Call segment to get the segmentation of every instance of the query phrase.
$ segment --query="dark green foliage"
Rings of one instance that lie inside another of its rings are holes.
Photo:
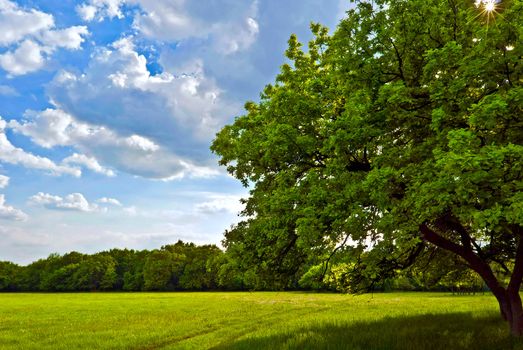
[[[220,288],[231,289],[242,289],[242,284],[234,274],[242,275],[238,270],[230,270],[231,283],[223,276],[219,281],[219,274],[223,264],[230,261],[218,247],[211,245],[197,246],[191,243],[185,243],[180,241],[173,245],[169,245],[153,251],[142,251],[113,249],[109,251],[90,255],[73,252],[61,256],[57,254],[51,254],[48,258],[39,260],[26,266],[19,266],[10,262],[0,262],[0,291],[97,291],[122,290],[131,291],[154,290],[207,290]]]
[[[5,291],[14,291],[19,290],[20,287],[18,278],[20,274],[21,268],[17,265],[10,262],[0,262],[0,290]]]
[[[145,262],[143,272],[144,286],[144,290],[173,290],[177,283],[176,276],[179,276],[179,262],[183,261],[183,256],[178,256],[166,250],[153,250],[148,256]]]
[[[62,267],[44,275],[42,282],[40,284],[39,289],[45,291],[74,291],[78,286],[75,279],[79,277],[79,272],[80,264],[76,263],[72,263]]]
[[[328,266],[321,264],[303,268],[304,273],[296,275],[297,279],[290,282],[257,274],[255,269],[250,268],[236,255],[229,251],[225,253],[213,245],[198,246],[192,243],[179,242],[151,251],[142,251],[113,249],[109,251],[90,255],[74,252],[63,255],[52,254],[46,259],[42,259],[27,266],[19,266],[10,262],[0,262],[0,291],[51,291],[62,292],[85,291],[161,291],[184,290],[280,290],[284,288],[321,291],[351,292],[354,284],[351,280],[355,264],[346,259],[340,259],[343,255],[334,258]],[[427,254],[408,270],[399,273],[395,277],[374,284],[373,290],[442,290],[449,291],[472,290],[481,290],[483,285],[475,286],[478,282],[478,277],[473,274],[458,259],[449,259],[448,254],[441,252],[434,256]],[[370,282],[363,280],[365,286]]]

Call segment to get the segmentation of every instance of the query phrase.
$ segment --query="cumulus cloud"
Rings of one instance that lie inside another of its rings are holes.
[[[16,4],[8,0],[0,0],[0,47],[8,47],[8,51],[0,55],[0,67],[13,76],[26,74],[41,69],[45,64],[50,56],[59,48],[74,50],[79,49],[84,41],[84,37],[89,34],[86,26],[76,26],[60,29],[55,29],[54,19],[52,15],[33,9],[26,10],[21,8]]]
[[[147,59],[137,52],[132,38],[126,37],[115,42],[109,47],[99,50],[84,73],[80,75],[64,72],[55,79],[49,90],[53,101],[63,110],[87,122],[105,125],[128,134],[142,134],[147,137],[158,140],[162,143],[176,144],[178,149],[187,148],[185,135],[192,136],[206,142],[216,131],[231,108],[226,102],[221,100],[221,91],[212,80],[205,76],[202,63],[196,60],[182,67],[179,72],[164,72],[152,75],[147,67]]]
[[[219,47],[218,51],[227,54],[248,48],[255,40],[259,30],[256,18],[258,5],[257,1],[247,2],[229,1],[225,0],[212,2],[199,2],[138,0],[143,11],[136,15],[134,19],[134,26],[142,33],[148,37],[166,41],[178,41],[194,37],[209,38]],[[222,10],[227,7],[227,11]]]
[[[111,19],[114,18],[123,18],[123,14],[121,8],[125,2],[125,0],[90,0],[90,1],[77,6],[76,10],[79,16],[85,21],[91,21],[97,19],[100,21],[107,17]]]
[[[195,59],[175,70],[167,70],[154,74],[149,71],[147,59],[135,46],[132,37],[125,37],[108,46],[97,51],[86,69],[81,73],[61,72],[49,86],[48,91],[56,110],[60,110],[75,118],[78,122],[94,126],[99,134],[111,132],[126,138],[127,149],[158,155],[162,154],[163,159],[158,166],[152,166],[151,174],[138,174],[145,177],[164,178],[183,174],[207,172],[211,163],[208,144],[222,125],[240,110],[240,105],[222,97],[222,93],[213,80],[206,76],[202,62]],[[46,142],[51,146],[58,137],[63,137],[64,131],[57,134],[56,129],[63,130],[62,126],[54,125],[48,130],[37,124],[16,127],[20,132],[33,134],[35,140],[43,140],[44,129]],[[136,168],[144,169],[144,165],[152,163],[143,157],[134,162],[122,160],[120,166],[131,172]],[[89,155],[93,155],[103,164],[114,165],[106,162],[101,155],[92,151]],[[154,171],[163,164],[166,171]],[[69,121],[59,116],[63,122],[69,125]],[[54,133],[54,138],[47,137]]]
[[[72,145],[72,139],[88,134],[91,131],[87,125],[79,125],[73,122],[73,118],[63,111],[51,109],[47,109],[41,112],[29,111],[25,113],[26,120],[21,122],[12,120],[6,125],[15,131],[30,137],[37,144],[45,148],[51,148],[58,145]]]
[[[76,7],[76,10],[78,14],[83,20],[88,22],[93,21],[98,11],[97,7],[91,5],[83,4]]]
[[[138,6],[141,10],[134,12],[133,27],[144,36],[157,40],[176,42],[193,38],[208,39],[220,54],[228,54],[249,48],[255,40],[259,31],[259,27],[256,19],[258,6],[258,1],[249,2],[224,0],[213,1],[155,0],[90,0],[77,7],[77,12],[84,21],[101,20],[105,18],[123,18],[124,14],[122,10],[125,6]]]
[[[64,165],[59,165],[47,158],[34,155],[25,151],[22,149],[14,146],[8,139],[5,133],[6,122],[0,118],[0,163],[6,163],[18,165],[28,168],[42,170],[54,175],[62,175],[66,174],[75,176],[77,177],[81,175],[81,170],[77,168]]]
[[[220,34],[215,40],[216,51],[226,55],[247,49],[254,43],[259,32],[259,26],[256,20],[251,17],[247,17],[244,21],[237,23],[229,23],[221,25]]]
[[[87,156],[83,154],[74,153],[74,154],[64,159],[63,162],[65,164],[73,164],[80,165],[95,172],[111,177],[115,176],[114,171],[105,167],[101,166],[96,159],[97,158]]]
[[[175,153],[165,147],[161,147],[145,137],[135,134],[128,136],[121,136],[107,127],[84,123],[77,120],[70,115],[60,110],[49,109],[39,112],[28,112],[24,121],[11,120],[7,126],[15,131],[31,138],[33,142],[43,147],[50,148],[57,146],[69,146],[81,151],[63,160],[63,166],[80,165],[95,172],[110,176],[115,176],[114,169],[142,177],[167,180],[179,178],[186,176],[193,177],[207,177],[217,174],[216,170],[208,167],[195,164],[191,160],[180,157]]]
[[[16,50],[0,55],[0,66],[6,71],[13,75],[22,75],[39,69],[45,64],[45,60],[42,54],[42,49],[40,45],[31,40],[25,40]]]
[[[243,210],[244,206],[241,202],[241,196],[233,195],[210,194],[207,200],[196,205],[196,210],[202,213],[209,214],[223,212],[228,212],[233,214],[237,214]]]
[[[64,197],[53,195],[46,193],[40,192],[35,195],[29,198],[29,203],[33,205],[39,205],[43,206],[48,209],[65,210],[78,211],[83,212],[87,212],[104,211],[98,205],[93,203],[89,203],[85,197],[80,193],[72,193]]]
[[[97,202],[101,203],[108,204],[121,207],[122,205],[120,201],[114,198],[103,197],[97,200]]]
[[[20,210],[6,204],[5,201],[5,196],[2,194],[0,194],[0,219],[8,220],[21,221],[26,221],[28,218],[27,214]]]
[[[81,44],[85,41],[84,37],[88,35],[88,29],[84,26],[74,26],[63,29],[46,31],[41,33],[37,36],[38,40],[43,44],[43,51],[47,52],[51,52],[58,48],[64,48],[72,50],[77,50],[81,48]]]
[[[0,0],[0,45],[4,46],[12,44],[22,40],[25,36],[36,34],[44,30],[48,30],[54,26],[54,20],[52,15],[33,9],[27,11],[22,9],[16,4],[8,0]]]
[[[0,189],[6,188],[8,186],[10,178],[9,177],[4,175],[0,175]]]

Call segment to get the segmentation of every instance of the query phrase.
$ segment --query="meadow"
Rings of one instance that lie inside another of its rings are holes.
[[[523,349],[523,344],[509,336],[507,326],[500,319],[495,299],[489,295],[459,296],[446,293],[389,293],[354,295],[287,292],[174,292],[170,293],[74,293],[66,294],[6,293],[0,294],[0,349],[265,349]]]

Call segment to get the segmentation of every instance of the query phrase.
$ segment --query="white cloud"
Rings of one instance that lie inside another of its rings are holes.
[[[63,162],[65,164],[72,164],[81,165],[88,169],[93,171],[110,177],[114,177],[115,175],[114,171],[105,167],[101,166],[96,159],[97,158],[87,156],[83,154],[74,153],[74,154],[64,159]]]
[[[228,212],[234,214],[238,214],[244,209],[244,205],[240,201],[242,197],[241,196],[233,195],[211,194],[206,201],[203,202],[196,205],[196,211],[208,214],[223,212]]]
[[[20,41],[29,35],[35,34],[48,29],[54,26],[54,21],[53,16],[34,9],[27,11],[20,8],[13,2],[6,0],[0,0],[0,46],[6,46]]]
[[[76,7],[76,10],[79,16],[85,21],[92,21],[95,17],[98,11],[97,7],[91,5],[83,4]]]
[[[39,36],[40,41],[44,46],[44,50],[51,51],[57,48],[64,48],[72,50],[77,50],[81,48],[81,44],[86,40],[83,38],[89,34],[87,27],[83,26],[74,26],[63,29],[57,30],[44,31]]]
[[[98,198],[97,202],[106,204],[110,204],[112,205],[121,207],[122,205],[120,201],[114,198],[103,197],[99,199]]]
[[[137,14],[134,19],[134,27],[146,36],[161,40],[174,41],[181,40],[190,37],[205,37],[211,30],[211,25],[205,26],[201,19],[191,17],[186,8],[185,1],[181,0],[169,1],[155,1],[139,0],[135,2],[140,3],[143,12]],[[161,31],[162,27],[167,30]]]
[[[220,31],[221,35],[217,36],[215,43],[216,50],[221,53],[227,55],[240,51],[242,51],[250,47],[255,41],[259,32],[259,26],[256,20],[251,17],[247,17],[243,22],[237,23],[229,23],[222,25]]]
[[[6,205],[5,200],[5,196],[2,194],[0,194],[0,219],[19,221],[26,221],[28,218],[27,214],[20,210],[8,205]]]
[[[190,38],[210,38],[216,48],[218,46],[218,52],[226,54],[246,49],[254,42],[259,31],[258,24],[256,20],[258,7],[258,2],[238,1],[234,2],[223,0],[211,2],[194,2],[163,0],[134,0],[133,2],[139,4],[142,10],[134,16],[134,27],[140,31],[145,36],[159,40],[170,41],[186,40]],[[224,7],[228,11],[223,11]]]
[[[140,6],[140,11],[134,12],[133,27],[146,37],[163,41],[180,41],[193,38],[210,39],[219,53],[228,54],[249,48],[256,39],[259,31],[259,27],[256,19],[258,6],[258,0],[252,2],[220,0],[211,2],[207,1],[161,0],[90,0],[77,7],[77,12],[84,21],[91,21],[95,19],[101,20],[106,17],[111,18],[120,18],[124,16],[122,10],[124,6]]]
[[[201,61],[193,60],[175,70],[152,74],[148,68],[148,62],[144,55],[139,54],[132,37],[126,37],[105,48],[97,50],[83,73],[61,72],[50,85],[48,90],[55,109],[63,112],[43,112],[31,122],[12,124],[15,130],[30,136],[38,143],[46,147],[61,144],[74,145],[82,153],[94,157],[103,165],[141,176],[162,179],[170,179],[182,176],[206,176],[216,173],[209,168],[215,167],[215,160],[211,158],[208,147],[210,141],[224,123],[239,112],[240,105],[223,98],[222,92],[213,81],[206,76]],[[95,150],[103,144],[107,145],[116,143],[118,147],[112,150],[102,147],[106,152]],[[64,116],[59,113],[74,116],[75,122]],[[62,122],[51,120],[58,117]]]
[[[19,96],[19,94],[17,91],[17,90],[10,86],[6,85],[0,85],[0,95],[7,96]]]
[[[20,8],[17,4],[8,0],[0,0],[0,46],[8,47],[8,51],[0,55],[0,67],[6,71],[10,76],[22,75],[39,70],[44,66],[48,59],[58,48],[79,49],[84,41],[84,37],[89,34],[86,26],[74,26],[62,29],[55,29],[54,19],[52,15],[33,9],[28,10]]]
[[[93,203],[89,203],[85,197],[80,193],[73,193],[68,195],[64,197],[53,195],[46,193],[40,192],[35,195],[29,198],[29,203],[35,205],[39,205],[43,206],[48,209],[67,210],[75,211],[88,212],[103,211],[103,208],[101,208],[97,205]]]
[[[10,178],[9,177],[4,175],[0,175],[0,189],[6,188],[8,186]]]
[[[105,125],[128,134],[140,134],[151,139],[159,139],[160,143],[184,142],[174,139],[182,133],[186,139],[189,135],[207,143],[223,123],[224,119],[232,114],[232,106],[221,100],[221,91],[212,80],[205,76],[202,63],[196,60],[180,68],[179,72],[164,72],[153,75],[148,71],[146,58],[135,50],[132,38],[127,37],[119,40],[110,47],[98,51],[84,73],[80,75],[64,72],[55,78],[49,89],[52,99],[58,107],[87,122]]]
[[[59,110],[47,109],[39,113],[32,111],[25,112],[26,121],[19,122],[15,120],[10,121],[7,126],[22,134],[30,137],[37,144],[45,148],[51,148],[58,145],[71,145],[71,138],[78,137],[89,132],[89,128],[86,126],[73,124],[73,119],[70,115]]]
[[[191,160],[182,158],[165,148],[161,147],[145,137],[134,134],[126,137],[120,136],[108,128],[80,122],[68,114],[60,110],[48,109],[41,112],[26,112],[26,120],[21,122],[13,120],[8,123],[8,127],[15,131],[31,138],[33,142],[43,147],[50,148],[57,146],[70,146],[80,151],[82,154],[75,154],[62,160],[65,167],[74,164],[81,165],[93,171],[110,176],[116,175],[110,168],[147,178],[170,180],[185,177],[206,177],[216,175],[217,171],[211,168],[194,164]]]
[[[42,47],[33,41],[31,40],[26,40],[13,51],[0,55],[0,67],[1,67],[12,75],[22,75],[39,69],[43,67],[45,63],[45,60],[42,54]]]
[[[157,151],[160,147],[151,141],[141,136],[135,134],[125,138],[125,143],[131,148],[140,150],[145,151]]]
[[[76,10],[80,17],[85,21],[91,21],[96,18],[101,21],[106,17],[111,18],[123,18],[123,14],[121,8],[125,2],[125,0],[90,0],[90,2],[82,4],[76,7]]]
[[[72,175],[77,177],[81,175],[80,169],[62,165],[58,165],[49,159],[44,157],[36,156],[12,145],[5,133],[6,122],[0,118],[0,163],[7,163],[19,165],[32,169],[43,170],[53,175],[61,175],[65,174]]]

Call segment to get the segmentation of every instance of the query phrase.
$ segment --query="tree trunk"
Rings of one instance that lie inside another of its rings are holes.
[[[478,268],[477,266],[471,266],[484,280],[491,291],[498,301],[502,318],[509,324],[510,331],[513,336],[519,337],[523,337],[523,306],[519,291],[520,283],[514,282],[514,278],[506,289],[502,287],[496,279],[493,279],[489,269]]]
[[[507,291],[505,295],[501,296],[495,295],[498,301],[500,309],[501,314],[503,318],[509,325],[510,331],[513,336],[519,337],[523,336],[523,308],[521,299],[518,293],[511,293]]]
[[[511,311],[511,318],[509,321],[511,333],[514,337],[515,336],[519,337],[523,335],[523,310],[522,301],[519,294],[519,291],[512,292],[508,291],[508,299]]]
[[[511,314],[511,310],[510,305],[507,299],[506,295],[499,296],[494,293],[495,296],[498,302],[501,315],[504,321],[509,322],[510,322]]]
[[[512,335],[520,337],[523,336],[523,310],[522,301],[519,292],[523,278],[523,234],[520,227],[518,225],[514,231],[514,233],[519,237],[517,245],[514,267],[510,281],[507,288],[507,297],[511,310],[511,319],[509,322]]]

